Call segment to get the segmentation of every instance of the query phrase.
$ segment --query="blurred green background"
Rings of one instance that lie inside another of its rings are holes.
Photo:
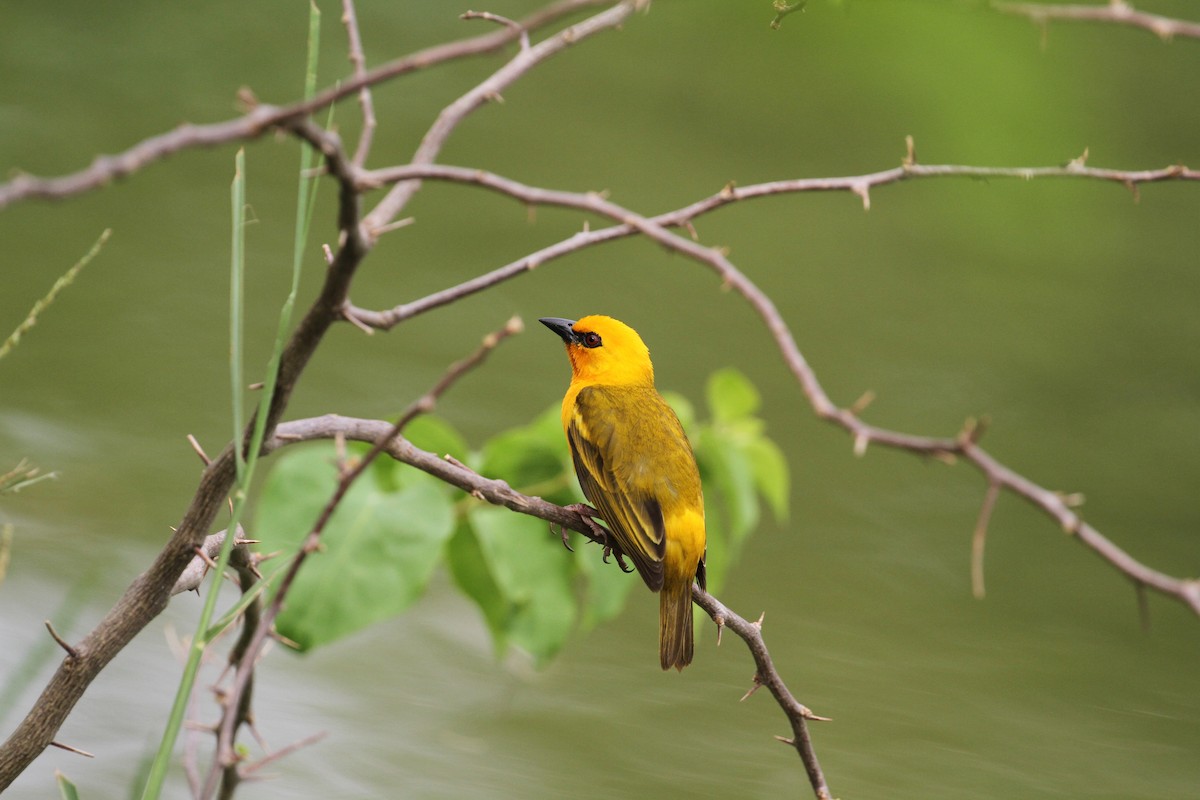
[[[509,316],[612,314],[636,326],[653,349],[660,385],[700,402],[709,372],[735,364],[762,389],[771,433],[787,452],[795,480],[790,522],[761,528],[730,575],[723,600],[747,617],[764,612],[774,659],[800,700],[835,721],[814,728],[816,748],[836,796],[908,798],[1194,798],[1200,790],[1200,621],[1175,602],[1150,596],[1150,630],[1142,630],[1130,584],[1016,498],[1001,497],[990,530],[985,601],[971,598],[968,548],[985,484],[976,472],[874,447],[857,460],[845,433],[816,421],[755,314],[703,268],[638,239],[585,251],[370,339],[348,325],[334,329],[304,377],[290,414],[393,415]],[[877,189],[869,213],[852,194],[780,196],[728,208],[696,222],[703,242],[730,246],[732,260],[773,297],[831,396],[842,405],[873,389],[869,421],[907,431],[950,436],[973,414],[992,418],[984,444],[1006,463],[1046,487],[1086,493],[1085,517],[1144,563],[1179,576],[1200,572],[1200,263],[1200,193],[1193,183],[1143,186],[1139,203],[1122,187],[1094,182],[940,179]],[[673,209],[735,182],[856,174],[898,165],[909,133],[923,162],[1023,166],[1062,164],[1089,149],[1091,165],[1134,169],[1200,161],[1200,44],[1113,26],[1052,24],[1044,49],[1038,27],[977,2],[814,1],[772,32],[769,1],[662,0],[619,30],[584,42],[538,69],[462,125],[440,159],[555,188],[609,191],[615,201],[647,214]],[[227,348],[228,202],[234,147],[180,154],[107,189],[59,203],[27,202],[0,212],[4,262],[0,333],[4,336],[107,226],[115,231],[107,247],[0,367],[0,469],[26,456],[61,478],[4,500],[1,519],[16,526],[9,574],[0,588],[0,685],[12,677],[74,586],[85,599],[67,636],[80,637],[146,565],[188,503],[200,470],[186,433],[215,453],[229,437]],[[541,673],[517,656],[496,664],[482,619],[443,574],[411,613],[302,659],[277,651],[265,661],[256,698],[260,728],[273,747],[328,729],[322,743],[274,766],[275,781],[243,787],[241,797],[584,798],[809,796],[799,760],[770,737],[788,728],[765,692],[739,704],[754,670],[739,641],[701,638],[695,664],[681,675],[659,673],[654,656],[655,597],[636,591],[624,616],[575,641]],[[268,102],[289,102],[301,93],[306,4],[7,3],[0,28],[0,165],[59,175],[180,123],[228,119],[243,85]],[[521,205],[474,189],[428,184],[408,210],[418,222],[386,237],[365,264],[352,296],[360,306],[386,309],[504,264],[578,230],[579,215]],[[99,758],[47,751],[10,791],[14,797],[47,797],[59,767],[91,798],[125,798],[140,758],[158,740],[180,669],[172,642],[191,631],[200,602],[181,596],[93,685],[58,738]],[[268,136],[249,146],[249,364],[264,364],[288,278],[297,145]],[[568,368],[553,337],[530,329],[453,390],[440,409],[475,445],[559,402]],[[500,56],[453,64],[379,87],[374,167],[405,161],[438,110],[504,62]],[[358,9],[370,64],[487,29],[451,2],[362,2]],[[339,5],[323,1],[322,86],[348,73]],[[315,243],[335,236],[328,184],[313,227]],[[2,724],[7,736],[52,667],[47,665]],[[477,8],[519,17],[538,3],[495,0]],[[356,105],[343,103],[336,118],[348,140],[357,133]],[[323,264],[315,247],[306,267],[305,298],[318,286]],[[1178,0],[1150,10],[1194,18],[1196,5]],[[206,696],[194,716],[216,717]]]

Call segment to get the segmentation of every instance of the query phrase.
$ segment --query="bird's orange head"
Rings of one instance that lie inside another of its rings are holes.
[[[614,385],[653,384],[653,369],[648,349],[636,331],[618,320],[603,315],[590,315],[576,321],[559,318],[543,318],[539,320],[563,339],[572,366],[573,383]]]

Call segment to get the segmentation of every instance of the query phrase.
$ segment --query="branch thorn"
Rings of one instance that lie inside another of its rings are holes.
[[[997,481],[991,481],[980,510],[972,540],[972,562],[971,571],[973,596],[978,599],[983,599],[985,595],[984,567],[984,559],[986,538],[989,522],[1001,489],[1001,484]]]
[[[48,618],[44,623],[49,633],[58,645],[63,648],[71,659],[78,659],[79,655],[78,651],[71,645],[64,640],[57,632]]]
[[[201,459],[205,466],[207,466],[211,463],[211,459],[207,455],[193,434],[188,434],[187,439],[192,448]]]
[[[202,560],[209,569],[214,569],[217,567],[217,563],[208,555],[204,548],[200,546],[193,547],[194,554]]]
[[[758,673],[756,673],[753,678],[752,686],[742,697],[739,702],[743,702],[758,690],[763,685],[760,677]]]
[[[860,197],[862,201],[864,211],[869,211],[871,206],[869,191],[869,185],[864,182],[856,182],[851,187],[851,191]]]
[[[1077,508],[1083,505],[1086,500],[1085,495],[1081,492],[1066,493],[1060,492],[1056,492],[1063,503],[1070,508]]]
[[[50,745],[88,758],[95,758],[94,754],[84,750],[56,741],[51,741]]]
[[[381,236],[386,233],[405,227],[415,223],[415,217],[410,216],[402,219],[396,220],[378,227],[373,231],[376,237]]]
[[[858,416],[875,400],[876,394],[871,390],[866,390],[850,407],[850,411],[853,415]]]

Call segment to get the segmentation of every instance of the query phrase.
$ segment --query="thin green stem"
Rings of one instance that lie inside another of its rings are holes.
[[[214,571],[218,577],[209,587],[163,736],[148,773],[142,800],[156,800],[160,796],[176,741],[181,730],[189,699],[209,640],[205,635],[214,612],[224,573],[236,535],[227,535]],[[240,148],[235,157],[235,174],[231,187],[232,227],[230,299],[230,369],[234,441],[239,443],[245,426],[242,395],[244,385],[242,364],[245,208],[245,150]],[[253,451],[250,463],[246,463],[240,444],[235,449],[237,480],[233,512],[228,531],[237,531],[246,495],[245,489],[253,464]]]
[[[235,173],[231,188],[232,224],[229,325],[230,337],[230,371],[234,441],[240,441],[245,426],[243,393],[245,384],[242,357],[243,351],[244,295],[245,171],[245,148],[239,148],[235,157]],[[238,490],[244,486],[246,474],[245,455],[240,445],[234,449]]]
[[[100,251],[112,233],[111,229],[105,229],[89,251],[74,265],[55,282],[47,294],[35,303],[27,316],[0,346],[0,358],[4,357],[16,347],[22,336],[34,326],[41,312],[51,305],[59,293],[73,282],[78,274]]]
[[[280,362],[290,328],[299,285],[305,245],[315,206],[313,167],[316,162],[316,152],[308,144],[302,145],[290,290],[281,308],[273,350],[268,364],[249,444],[243,447],[245,426],[242,399],[244,383],[242,367],[245,197],[244,176],[244,153],[239,150],[231,195],[234,233],[231,255],[230,356],[237,480],[232,517],[227,529],[237,531],[246,502],[248,490],[263,442],[268,412],[276,389]],[[214,580],[208,591],[164,735],[148,776],[142,800],[157,800],[160,796],[166,773],[205,649],[210,641],[230,624],[266,589],[281,571],[277,571],[245,593],[236,605],[215,623],[211,623],[221,585],[221,580]],[[310,98],[315,92],[319,45],[320,11],[311,2],[305,77],[305,97]],[[217,562],[216,575],[223,575],[236,537],[227,535]]]

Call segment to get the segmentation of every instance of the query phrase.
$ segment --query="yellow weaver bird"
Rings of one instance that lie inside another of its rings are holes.
[[[610,317],[595,315],[577,321],[545,317],[539,320],[563,339],[572,368],[572,379],[562,404],[562,421],[581,488],[609,528],[606,544],[618,556],[629,556],[648,588],[660,594],[660,657],[662,669],[681,669],[693,660],[692,582],[696,577],[705,589],[705,527],[702,488],[692,448],[676,415],[655,389],[649,350],[634,329]]]

